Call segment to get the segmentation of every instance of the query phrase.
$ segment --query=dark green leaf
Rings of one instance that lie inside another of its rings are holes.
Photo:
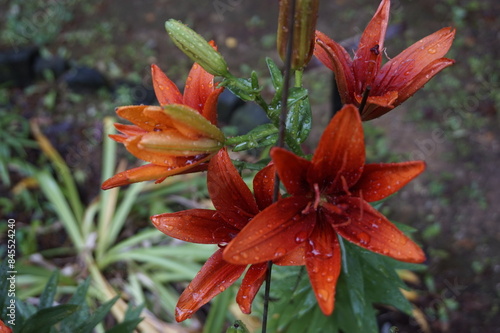
[[[281,92],[283,85],[283,76],[279,68],[278,67],[271,58],[266,58],[266,63],[269,70],[273,86],[276,91],[276,94],[281,93]]]
[[[292,104],[287,115],[286,124],[286,128],[289,135],[292,138],[299,144],[305,141],[309,135],[311,130],[312,118],[310,105],[309,98],[305,98],[297,101],[296,103]]]
[[[94,328],[104,319],[118,299],[120,298],[117,294],[114,298],[103,304],[98,308],[95,311],[89,318],[85,324],[76,329],[74,333],[91,333]]]
[[[43,292],[40,297],[39,309],[50,308],[53,304],[56,292],[59,279],[59,271],[57,270],[53,272],[53,273],[49,279],[45,287]]]
[[[207,320],[204,326],[203,333],[222,332],[223,328],[227,315],[229,307],[232,301],[234,295],[233,288],[230,288],[215,297],[209,312]]]
[[[276,142],[278,134],[277,135],[278,129],[272,124],[268,123],[266,124],[260,125],[245,135],[233,138],[227,140],[226,144],[230,145],[234,143],[238,142],[233,149],[233,151],[239,151],[257,148],[273,145]]]
[[[22,327],[18,333],[45,333],[50,331],[51,327],[70,315],[76,311],[77,311],[78,307],[77,305],[59,305],[53,307],[42,309],[27,319]]]

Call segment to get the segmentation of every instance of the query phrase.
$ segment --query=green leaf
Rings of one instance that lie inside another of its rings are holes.
[[[59,305],[53,307],[47,308],[40,310],[25,321],[24,324],[19,331],[19,333],[45,333],[50,332],[51,327],[70,315],[76,311],[77,311],[78,307],[77,305]]]
[[[245,101],[254,101],[260,93],[262,88],[254,88],[255,80],[249,79],[240,78],[232,77],[226,77],[219,85],[219,87],[225,86],[229,90],[235,95],[241,99]]]
[[[266,61],[267,66],[270,73],[272,83],[274,88],[276,92],[274,99],[278,96],[278,100],[281,96],[281,92],[283,87],[283,76],[279,68],[271,58],[267,57],[266,57],[265,61]]]
[[[234,295],[233,288],[230,288],[215,297],[212,303],[206,322],[204,326],[203,333],[222,332],[223,328],[225,322],[229,307],[232,301]]]
[[[86,323],[79,327],[80,328],[75,329],[74,333],[91,333],[96,326],[104,319],[118,299],[120,299],[118,295],[112,299],[103,304],[98,308],[95,311],[89,318]]]
[[[299,100],[295,103],[291,105],[289,111],[287,115],[286,123],[286,127],[287,131],[292,138],[299,144],[305,141],[309,135],[310,131],[311,131],[312,119],[311,109],[309,99],[306,95],[306,98]]]
[[[59,277],[59,272],[57,269],[51,276],[48,281],[43,292],[40,297],[39,309],[42,309],[51,307],[54,301],[55,295],[56,294]]]
[[[245,135],[240,136],[231,138],[227,140],[226,144],[230,145],[234,143],[236,144],[233,149],[233,151],[239,151],[257,148],[269,146],[274,145],[277,140],[278,136],[278,130],[273,124],[267,123],[258,126]]]
[[[250,333],[247,328],[241,320],[236,320],[234,324],[226,330],[226,333]]]
[[[90,278],[87,278],[84,282],[79,284],[73,295],[70,299],[67,304],[79,305],[78,311],[66,318],[61,322],[61,326],[60,333],[73,333],[77,327],[83,326],[88,320],[90,316],[90,311],[88,306],[86,302],[86,297],[90,284]]]

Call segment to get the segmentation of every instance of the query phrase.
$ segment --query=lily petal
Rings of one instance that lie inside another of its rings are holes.
[[[194,109],[201,113],[204,104],[208,97],[214,89],[214,82],[213,84],[214,76],[207,72],[198,64],[194,63],[189,73],[184,90],[183,104],[189,106]]]
[[[224,87],[223,87],[215,89],[215,90],[210,94],[206,100],[202,111],[201,112],[202,116],[212,123],[213,125],[217,125],[217,108],[218,98],[220,94],[224,91]]]
[[[377,95],[381,94],[386,91],[399,91],[415,79],[415,77],[421,73],[423,68],[443,57],[447,53],[451,46],[455,35],[455,30],[449,27],[445,27],[415,43],[393,58],[384,65],[381,69],[372,90],[372,94]]]
[[[338,226],[334,228],[343,238],[359,246],[371,251],[391,257],[398,260],[414,263],[420,263],[425,260],[425,256],[421,248],[405,235],[394,225],[390,222],[370,205],[360,198],[351,198],[345,197],[337,202],[348,207],[344,209],[344,213],[350,217],[351,223],[345,226]]]
[[[143,112],[149,106],[143,105],[138,106],[126,106],[118,107],[116,110],[117,115],[131,122],[139,127],[145,131],[152,131],[156,128],[151,118],[147,117]],[[159,128],[163,130],[163,127]]]
[[[399,93],[396,91],[387,91],[384,95],[378,96],[369,96],[367,100],[361,116],[363,121],[371,120],[380,116],[388,112],[394,108],[397,104]],[[360,105],[362,100],[362,96],[356,94],[355,98],[358,106]]]
[[[456,61],[449,59],[445,58],[441,58],[432,62],[423,68],[412,80],[408,82],[400,89],[397,104],[400,104],[413,95],[417,91],[423,87],[426,83],[442,70],[454,64]]]
[[[388,23],[390,10],[390,0],[382,0],[376,12],[362,34],[356,54],[353,60],[352,66],[355,80],[358,82],[357,93],[362,94],[367,86],[371,86],[380,68],[384,46],[384,41]]]
[[[371,202],[381,200],[398,191],[408,183],[424,171],[425,167],[425,162],[421,161],[411,161],[413,162],[394,163],[366,164],[361,177],[357,183],[350,189],[353,196],[357,196],[368,202]]]
[[[307,176],[309,184],[318,184],[320,189],[328,193],[336,192],[344,190],[345,191],[357,182],[361,175],[365,160],[365,151],[363,130],[359,113],[357,108],[352,105],[346,105],[334,116],[325,130],[322,136],[312,159],[312,166],[309,170]]]
[[[226,221],[241,230],[247,224],[249,220],[259,212],[257,204],[250,190],[241,177],[236,169],[233,165],[226,150],[222,149],[213,157],[209,164],[207,180],[209,194],[215,207],[226,220]]]
[[[248,224],[240,232],[228,245],[224,251],[224,259],[229,262],[236,264],[253,264],[271,260],[278,258],[293,250],[306,240],[312,231],[316,220],[316,214],[312,213],[308,214],[302,214],[302,212],[310,201],[307,197],[297,196],[293,196],[278,201],[261,212]]]
[[[116,129],[127,136],[131,136],[140,135],[148,132],[145,130],[135,125],[128,125],[117,123],[115,123],[114,126]]]
[[[326,66],[335,73],[335,77],[340,96],[343,104],[350,104],[354,102],[353,95],[355,90],[354,85],[354,74],[351,65],[352,61],[347,51],[342,46],[331,39],[320,31],[316,31],[316,42],[314,51],[314,55]]]
[[[301,266],[305,265],[305,242],[299,245],[299,246],[287,253],[283,256],[274,260],[273,261],[274,264],[281,266]]]
[[[239,230],[228,224],[219,216],[217,212],[213,210],[197,209],[191,209],[191,210],[155,215],[150,218],[152,222],[158,230],[169,236],[188,242],[207,244],[217,244],[231,241]]]
[[[306,266],[309,277],[319,305],[322,311],[325,315],[329,315],[333,312],[335,296],[336,286],[337,281],[340,274],[341,266],[341,249],[336,235],[331,225],[318,223],[306,244]]]
[[[307,178],[307,171],[312,166],[311,162],[300,157],[282,148],[276,147],[272,149],[270,154],[275,165],[281,181],[291,195],[304,195],[310,192]]]
[[[267,263],[263,263],[259,264],[251,265],[244,277],[235,300],[238,304],[242,312],[246,314],[251,314],[251,305],[255,297],[263,283],[266,277],[267,267]]]
[[[153,85],[156,96],[161,106],[172,104],[181,104],[183,99],[182,95],[177,87],[165,74],[157,65],[153,64],[151,67]]]
[[[276,169],[274,164],[270,164],[258,172],[255,176],[253,182],[254,195],[259,209],[263,210],[269,206],[273,203],[273,194],[274,190]]]
[[[120,186],[128,185],[139,182],[146,181],[156,180],[156,183],[160,183],[169,176],[186,173],[202,171],[206,170],[206,164],[201,164],[212,157],[210,155],[202,159],[201,159],[190,165],[178,166],[179,167],[157,165],[155,164],[148,164],[121,172],[103,182],[101,189],[105,190]]]
[[[222,249],[219,249],[208,259],[199,272],[180,296],[176,309],[176,320],[180,322],[188,318],[202,306],[210,301],[214,297],[224,291],[236,281],[246,269],[246,265],[233,265],[226,262],[222,259]]]

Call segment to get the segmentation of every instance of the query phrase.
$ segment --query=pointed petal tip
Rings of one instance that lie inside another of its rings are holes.
[[[117,174],[103,182],[100,189],[105,190],[111,189],[113,188],[128,185],[132,183],[122,174]]]

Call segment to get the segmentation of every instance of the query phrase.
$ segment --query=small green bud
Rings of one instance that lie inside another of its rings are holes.
[[[200,35],[179,21],[171,19],[171,20],[166,21],[165,26],[169,35],[178,48],[182,51],[195,62],[212,75],[225,77],[230,75],[228,70],[228,66],[221,54],[217,51]]]

